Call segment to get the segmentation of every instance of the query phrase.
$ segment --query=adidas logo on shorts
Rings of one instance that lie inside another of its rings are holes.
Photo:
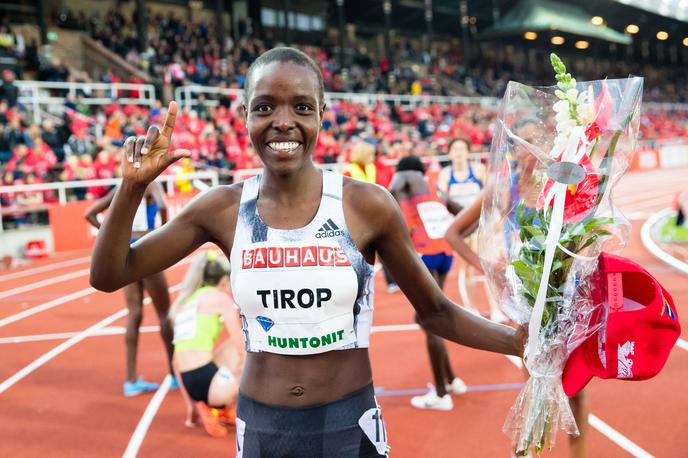
[[[326,238],[340,236],[344,234],[344,233],[332,220],[328,218],[326,222],[319,228],[315,235],[316,238]]]

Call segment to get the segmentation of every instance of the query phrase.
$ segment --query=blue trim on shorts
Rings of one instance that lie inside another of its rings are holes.
[[[448,273],[451,268],[453,260],[453,256],[445,253],[438,253],[431,255],[422,255],[421,258],[423,262],[429,270],[433,270],[438,272],[444,274]]]

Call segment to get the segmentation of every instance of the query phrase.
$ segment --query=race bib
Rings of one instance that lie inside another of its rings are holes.
[[[362,415],[358,421],[359,425],[365,434],[374,445],[378,453],[386,456],[388,450],[386,428],[382,416],[380,408],[371,408]]]
[[[428,201],[430,202],[417,203],[417,209],[427,235],[432,239],[442,239],[452,221],[452,216],[448,211],[444,205],[438,202]]]
[[[345,253],[336,242],[322,240],[306,245],[295,242],[259,242],[242,251],[240,265],[232,272],[234,285],[233,290],[235,301],[240,304],[249,351],[265,351],[273,353],[297,355],[314,354],[342,348],[356,343],[353,309],[358,291],[358,279]]]
[[[188,307],[188,308],[177,314],[174,321],[174,339],[173,343],[192,339],[195,337],[197,328],[196,323],[197,315],[197,311],[196,307]]]
[[[244,442],[244,438],[245,434],[246,424],[244,421],[237,417],[236,420],[236,458],[242,458],[243,456]]]

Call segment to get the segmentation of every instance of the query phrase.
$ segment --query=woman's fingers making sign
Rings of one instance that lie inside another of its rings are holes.
[[[136,182],[148,184],[173,163],[182,158],[190,156],[190,151],[185,149],[169,150],[177,113],[177,104],[173,100],[169,105],[162,131],[155,126],[149,128],[146,136],[128,137],[124,144],[124,156],[122,160],[122,170],[123,178]]]

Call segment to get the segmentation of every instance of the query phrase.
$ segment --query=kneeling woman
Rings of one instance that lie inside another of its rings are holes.
[[[199,415],[206,430],[211,436],[220,437],[227,435],[227,430],[220,420],[233,421],[224,414],[234,410],[227,408],[235,403],[238,390],[238,377],[243,368],[245,353],[238,314],[229,295],[229,267],[227,261],[219,257],[214,250],[197,254],[184,279],[181,292],[170,311],[170,317],[174,323],[174,366],[182,381],[183,392],[187,403],[187,413],[186,426],[193,427]],[[223,328],[227,330],[229,337],[221,344],[217,344]]]

